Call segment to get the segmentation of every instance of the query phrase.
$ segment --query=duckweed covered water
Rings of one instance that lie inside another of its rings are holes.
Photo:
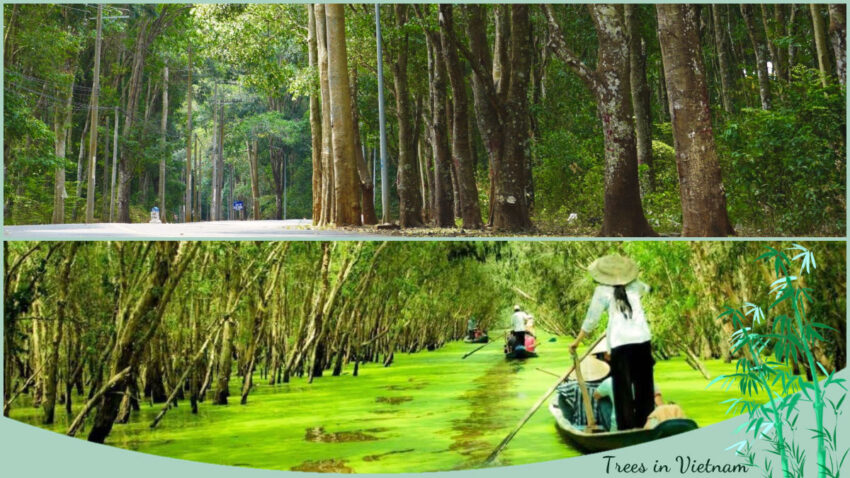
[[[199,414],[193,415],[186,400],[170,411],[155,431],[148,426],[162,406],[143,403],[141,411],[135,412],[129,424],[115,425],[107,444],[151,454],[218,464],[284,470],[359,473],[423,472],[479,467],[493,449],[556,379],[540,369],[559,374],[569,366],[566,337],[551,343],[542,337],[538,358],[516,361],[504,360],[500,343],[493,343],[465,359],[461,356],[479,346],[455,342],[435,351],[397,355],[391,367],[374,364],[361,365],[359,377],[352,377],[350,370],[338,377],[315,378],[313,385],[296,378],[291,383],[271,386],[259,377],[246,405],[238,404],[242,381],[236,376],[231,381],[231,398],[229,406],[213,406],[208,400],[199,405]],[[734,395],[734,391],[724,392],[718,385],[706,390],[707,381],[678,358],[656,364],[656,382],[667,400],[675,401],[702,427],[724,420],[725,407],[719,402]],[[502,466],[553,460],[581,454],[564,443],[554,428],[554,421],[544,406],[536,413],[504,451],[495,465]],[[11,418],[40,426],[40,413],[20,398],[11,412]],[[705,364],[713,375],[734,372],[734,365],[711,360]],[[57,423],[50,429],[63,433],[71,420],[57,406]],[[75,397],[75,412],[81,405],[84,397]]]

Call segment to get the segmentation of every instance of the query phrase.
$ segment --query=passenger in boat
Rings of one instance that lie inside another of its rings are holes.
[[[668,404],[665,404],[661,391],[656,386],[655,393],[655,408],[652,413],[650,413],[644,426],[645,429],[650,429],[654,428],[664,421],[675,419],[682,419],[687,418],[682,409],[679,405],[672,402]]]
[[[628,258],[617,255],[600,257],[587,268],[597,285],[580,332],[569,348],[575,350],[584,338],[596,328],[604,312],[608,312],[606,344],[610,354],[612,393],[618,430],[624,430],[643,427],[648,417],[655,407],[653,371],[654,361],[651,351],[651,333],[641,303],[641,297],[651,289],[637,278],[639,271],[636,263]]]
[[[526,335],[528,336],[529,335],[533,337],[536,337],[535,330],[535,323],[534,318],[532,315],[528,315],[525,324]]]
[[[613,392],[613,381],[610,375],[600,382],[594,393],[594,398],[598,401],[607,397],[612,403],[610,418],[608,421],[610,425],[609,431],[617,431],[616,407]],[[600,421],[602,421],[600,416]]]
[[[522,311],[520,305],[514,305],[514,312],[511,319],[511,327],[512,343],[511,350],[515,350],[517,346],[525,344],[526,324],[526,320],[529,315]]]
[[[534,352],[535,351],[536,343],[536,338],[531,334],[527,332],[525,336],[525,341],[524,345],[526,349],[530,352]]]
[[[476,333],[477,325],[476,321],[474,317],[470,317],[468,320],[467,325],[467,338],[471,340],[476,338]]]

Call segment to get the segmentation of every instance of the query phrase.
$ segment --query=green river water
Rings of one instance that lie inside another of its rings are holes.
[[[141,411],[134,414],[130,424],[116,425],[107,441],[110,445],[163,456],[227,465],[286,470],[374,473],[440,471],[479,467],[501,440],[556,379],[538,368],[561,374],[569,365],[566,337],[548,342],[541,336],[540,357],[523,361],[506,361],[498,341],[463,360],[462,355],[478,346],[455,341],[438,350],[398,355],[390,368],[377,364],[361,365],[359,377],[352,377],[350,368],[340,377],[325,376],[309,384],[297,378],[290,383],[270,386],[258,376],[247,405],[239,405],[241,379],[233,377],[230,406],[213,406],[208,402],[200,403],[198,415],[192,415],[187,400],[169,412],[155,431],[147,427],[161,407],[143,403]],[[734,390],[726,392],[716,385],[706,390],[707,381],[679,358],[657,363],[655,370],[656,382],[668,400],[677,402],[701,427],[724,420],[725,406],[719,402],[734,395]],[[580,454],[559,437],[545,405],[534,415],[504,451],[494,466],[500,466],[547,461]],[[11,418],[39,426],[40,413],[20,397],[11,412]],[[713,376],[734,371],[734,365],[711,360],[705,364]],[[57,423],[50,429],[63,433],[71,419],[57,405]],[[75,411],[83,399],[76,397]]]

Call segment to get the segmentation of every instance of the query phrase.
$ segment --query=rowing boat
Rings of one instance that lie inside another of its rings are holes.
[[[636,429],[620,431],[588,433],[584,430],[584,426],[574,426],[563,414],[558,405],[557,396],[550,402],[549,409],[556,421],[556,427],[561,436],[577,448],[586,453],[591,453],[615,449],[635,445],[697,429],[698,425],[692,419],[672,419],[661,422],[653,429]]]
[[[518,346],[511,352],[505,353],[505,359],[518,359],[533,358],[538,356],[536,352],[529,351],[524,346]]]
[[[468,337],[464,339],[464,342],[467,343],[472,344],[487,343],[489,342],[489,338],[487,335],[483,335],[472,339]]]

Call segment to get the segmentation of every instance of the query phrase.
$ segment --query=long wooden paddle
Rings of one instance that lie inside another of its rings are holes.
[[[575,362],[572,367],[560,377],[557,382],[551,387],[547,391],[534,405],[525,415],[508,435],[504,438],[493,452],[489,455],[483,464],[488,465],[492,463],[507,445],[540,407],[557,388],[572,372],[577,367]],[[589,354],[605,336],[604,334],[592,344],[582,356],[581,361],[589,355]]]
[[[471,351],[462,356],[462,359],[464,359],[478,351],[489,345],[494,342],[496,342],[492,340],[489,340],[488,342],[483,345],[482,345]]]
[[[578,382],[582,396],[587,420],[586,432],[593,433],[596,429],[596,424],[589,393],[587,388],[579,365],[580,361],[579,361],[576,350],[571,350],[571,354],[573,358],[574,363],[573,367],[575,370],[577,382]]]

